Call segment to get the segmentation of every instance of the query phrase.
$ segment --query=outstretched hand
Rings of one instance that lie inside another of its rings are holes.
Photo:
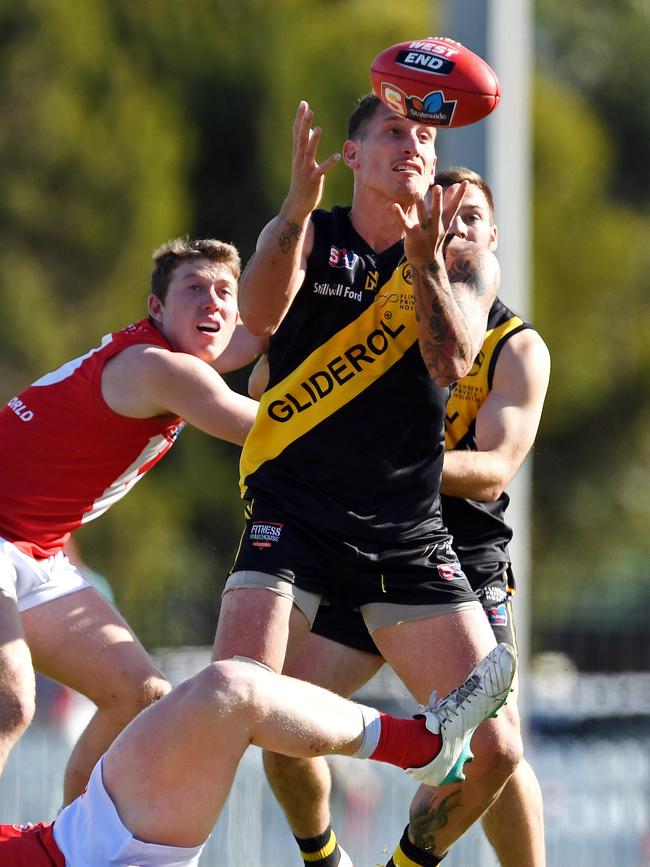
[[[415,195],[415,211],[406,213],[398,203],[393,204],[393,211],[404,233],[404,250],[407,258],[414,268],[421,267],[434,262],[444,267],[444,254],[448,229],[459,210],[468,185],[468,181],[463,181],[451,195],[443,209],[443,188],[435,184],[428,193],[429,203],[423,196]]]
[[[325,174],[340,160],[341,153],[334,153],[321,163],[317,163],[317,152],[321,135],[321,127],[312,127],[313,113],[304,99],[299,105],[293,127],[293,145],[291,185],[283,207],[296,219],[306,218],[318,205],[322,195]]]

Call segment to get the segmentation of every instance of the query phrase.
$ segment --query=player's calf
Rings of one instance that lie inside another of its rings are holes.
[[[429,705],[414,719],[399,719],[378,712],[371,708],[362,707],[365,723],[363,742],[355,756],[394,764],[427,785],[436,786],[464,780],[463,765],[474,758],[469,747],[472,736],[480,724],[497,713],[507,700],[516,671],[516,657],[509,645],[499,644],[475,667],[463,684],[439,701],[433,693]],[[504,781],[517,763],[513,755],[514,764],[504,775]]]

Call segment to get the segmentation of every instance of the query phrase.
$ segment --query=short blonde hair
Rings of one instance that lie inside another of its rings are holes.
[[[186,237],[181,237],[170,240],[156,249],[153,255],[154,268],[151,277],[151,292],[164,302],[171,279],[172,272],[183,262],[194,259],[204,258],[214,262],[221,263],[230,270],[234,278],[238,282],[241,271],[241,261],[238,251],[234,245],[214,239],[197,239],[191,240]]]

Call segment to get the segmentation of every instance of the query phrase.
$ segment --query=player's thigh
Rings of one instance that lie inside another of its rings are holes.
[[[239,761],[250,742],[251,709],[245,702],[255,699],[245,682],[239,691],[236,676],[223,664],[208,666],[178,686],[167,696],[138,715],[108,750],[103,761],[104,781],[122,819],[135,837],[185,846],[196,845],[210,833],[228,793]]]
[[[316,684],[346,697],[352,694],[367,682],[381,667],[385,660],[380,656],[350,647],[311,632],[300,648],[299,652],[285,665],[284,674]]]
[[[33,705],[35,688],[35,683],[31,657],[25,638],[15,599],[0,592],[0,695],[4,695],[4,701],[7,702],[10,695],[19,697]]]
[[[278,592],[263,586],[240,586],[228,590],[228,583],[222,599],[213,651],[213,660],[228,659],[234,656],[242,656],[257,660],[278,672],[282,671],[290,641],[292,654],[297,650],[309,631],[309,621],[296,605],[290,591]],[[254,573],[263,579],[263,573]]]
[[[376,629],[373,633],[373,638],[384,658],[393,668],[419,703],[427,704],[431,690],[436,690],[441,697],[465,680],[471,670],[495,645],[495,639],[481,606],[477,603],[454,612],[406,621]]]
[[[23,625],[36,670],[82,693],[98,704],[104,704],[108,697],[118,697],[152,680],[162,682],[164,678],[124,619],[108,601],[95,588],[86,588],[32,608],[22,613]]]

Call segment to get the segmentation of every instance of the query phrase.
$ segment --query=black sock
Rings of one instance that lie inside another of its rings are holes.
[[[330,824],[322,834],[312,838],[304,839],[295,837],[300,849],[301,856],[304,862],[311,867],[337,867],[341,858],[341,852],[335,835]]]
[[[386,867],[437,867],[446,855],[439,856],[432,855],[419,849],[408,839],[408,824],[402,837]]]

